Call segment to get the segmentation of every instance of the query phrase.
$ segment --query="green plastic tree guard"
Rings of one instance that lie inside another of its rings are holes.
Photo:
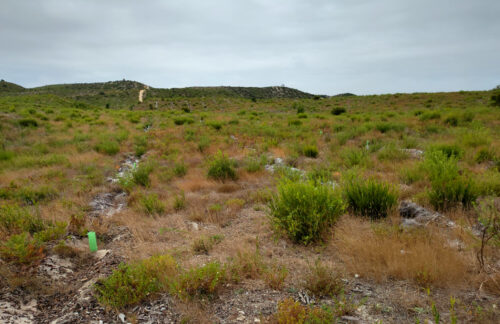
[[[88,232],[89,246],[91,252],[96,252],[98,250],[97,245],[96,235],[95,232]]]

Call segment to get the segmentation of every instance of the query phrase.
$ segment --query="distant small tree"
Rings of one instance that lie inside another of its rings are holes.
[[[491,99],[493,103],[493,105],[498,106],[500,106],[500,91],[498,91],[492,95],[491,98]]]

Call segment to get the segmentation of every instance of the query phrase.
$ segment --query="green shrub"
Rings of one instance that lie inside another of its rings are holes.
[[[179,297],[184,299],[198,297],[206,297],[210,298],[217,294],[218,292],[227,281],[225,267],[218,262],[210,262],[203,266],[192,268],[179,276],[174,286],[174,291]]]
[[[34,239],[27,233],[20,233],[22,234],[13,235],[6,241],[0,244],[0,257],[6,261],[18,265],[28,267],[36,266],[44,257],[43,247],[40,242]]]
[[[428,196],[431,203],[437,210],[444,210],[455,207],[460,204],[465,208],[469,208],[476,199],[478,195],[476,186],[471,179],[460,174],[456,156],[449,156],[441,151],[431,151],[425,154],[425,159],[422,166],[427,173],[431,183],[431,188],[428,192]]]
[[[311,181],[293,181],[286,179],[282,179],[278,185],[277,192],[273,197],[269,204],[271,221],[279,229],[284,230],[287,234],[294,242],[306,244],[319,240],[328,227],[334,224],[343,211],[344,207],[341,198],[331,186],[325,185],[317,185]]]
[[[198,149],[200,152],[204,152],[210,145],[210,138],[205,136],[204,136],[202,137],[201,137],[198,143]]]
[[[490,129],[482,127],[470,127],[466,129],[465,128],[460,137],[460,143],[466,146],[473,147],[478,147],[483,145],[485,146],[490,144],[492,140],[491,135]]]
[[[27,232],[33,234],[46,228],[46,224],[42,220],[40,217],[34,216],[30,213],[28,209],[16,206],[10,205],[4,205],[0,207],[0,240],[10,235],[15,234],[19,234],[23,232]]]
[[[2,149],[0,149],[0,161],[6,161],[10,160],[14,157],[14,153],[9,151],[6,151]]]
[[[222,123],[220,122],[214,121],[210,121],[212,122],[207,122],[206,125],[213,128],[214,129],[218,131],[219,130],[222,128]]]
[[[135,137],[134,138],[134,148],[135,154],[137,157],[141,157],[142,155],[146,153],[147,149],[147,137],[145,136],[137,136]]]
[[[334,323],[338,321],[332,309],[327,306],[320,307],[310,306],[304,306],[298,302],[294,301],[292,298],[288,298],[278,303],[277,312],[273,317],[273,323],[284,324],[289,324],[293,323],[302,324],[325,324]]]
[[[56,240],[60,239],[65,236],[66,233],[67,223],[63,222],[57,222],[54,224],[50,224],[46,229],[36,232],[33,236],[34,239],[38,242],[47,242]]]
[[[304,156],[312,158],[317,158],[317,157],[319,153],[317,147],[314,145],[307,145],[302,148],[302,152]]]
[[[187,173],[187,167],[184,163],[180,162],[182,163],[176,163],[173,170],[175,176],[180,177],[182,177],[186,175]]]
[[[152,171],[152,167],[150,165],[140,164],[136,169],[132,171],[132,179],[135,184],[140,185],[145,187],[149,187],[150,183],[150,181],[149,176]]]
[[[453,157],[458,159],[462,157],[464,153],[463,149],[457,145],[455,144],[440,144],[432,146],[431,146],[429,150],[432,151],[439,151],[449,158],[449,157]]]
[[[482,148],[482,149],[478,151],[475,157],[475,161],[478,163],[481,163],[491,161],[495,161],[496,157],[496,154],[492,151],[486,148]]]
[[[493,169],[489,169],[478,177],[476,181],[477,181],[477,186],[478,194],[482,196],[487,196],[487,195],[500,197],[500,171]]]
[[[492,95],[491,98],[492,104],[495,106],[500,106],[500,92],[497,91],[497,92]]]
[[[27,187],[20,188],[16,194],[16,195],[20,200],[30,205],[33,205],[43,201],[49,201],[54,199],[58,197],[58,193],[56,189],[52,187],[48,186],[41,186],[37,188]]]
[[[221,242],[223,238],[223,236],[219,235],[213,235],[209,237],[202,237],[194,241],[193,246],[192,244],[193,251],[197,254],[208,254],[215,244],[217,244]]]
[[[422,180],[425,179],[425,173],[423,169],[419,167],[413,167],[409,168],[401,168],[399,176],[402,182],[408,185],[410,185],[414,183]]]
[[[397,194],[394,189],[389,184],[372,179],[367,180],[353,179],[346,180],[344,187],[344,195],[349,208],[355,214],[373,219],[377,219],[387,217],[389,210],[395,206],[397,202]]]
[[[403,124],[390,123],[386,122],[381,122],[383,123],[377,123],[375,126],[376,129],[382,133],[385,133],[391,131],[395,131],[400,132],[404,130],[406,126]]]
[[[454,115],[450,115],[444,119],[444,123],[450,126],[458,126],[458,117]]]
[[[253,157],[248,158],[245,164],[245,170],[248,172],[252,173],[257,172],[263,169],[263,168],[267,163],[267,158],[265,155],[261,155],[260,159]]]
[[[98,301],[105,306],[117,309],[136,304],[144,300],[153,294],[162,291],[168,291],[171,284],[172,280],[177,274],[177,265],[175,261],[171,256],[164,255],[162,256],[156,256],[130,265],[120,264],[117,270],[114,270],[110,276],[97,282],[95,288]]]
[[[183,117],[174,118],[174,120],[175,125],[193,124],[194,122],[195,121],[191,118]]]
[[[310,170],[307,174],[307,178],[312,181],[316,184],[323,184],[328,182],[332,180],[332,175],[331,170],[327,167],[321,166],[313,168],[311,171]]]
[[[298,119],[293,119],[295,120],[291,120],[288,122],[289,126],[298,126],[302,125],[302,121],[301,121]]]
[[[364,165],[366,164],[368,160],[368,156],[366,151],[362,149],[356,149],[346,148],[341,152],[341,156],[344,162],[344,165],[349,168],[358,165]]]
[[[32,128],[38,127],[38,122],[34,119],[26,118],[18,120],[18,124],[22,127],[34,127]]]
[[[463,112],[463,114],[461,116],[462,121],[468,123],[466,122],[470,122],[474,119],[475,115],[474,113],[470,111],[465,111],[467,112]]]
[[[441,118],[441,114],[438,112],[427,112],[420,115],[420,120],[423,121],[431,120],[435,119],[439,119]]]
[[[472,203],[478,198],[477,189],[471,180],[462,177],[458,177],[452,180],[447,180],[437,179],[431,182],[431,189],[428,193],[430,202],[437,210],[446,210],[455,207],[460,203],[463,208],[468,208],[472,206]]]
[[[155,194],[149,194],[141,197],[140,202],[140,204],[143,210],[146,214],[151,216],[164,214],[165,208],[165,207],[163,203],[159,200],[157,195]]]
[[[117,141],[109,139],[101,139],[97,145],[94,148],[97,152],[109,155],[114,155],[120,151],[120,146]]]
[[[304,113],[305,111],[305,107],[303,103],[299,102],[294,102],[292,105],[292,109],[295,109],[297,113],[297,114]]]
[[[208,177],[213,179],[220,180],[224,180],[229,179],[236,180],[237,178],[236,172],[234,168],[235,166],[235,162],[229,158],[220,151],[212,158],[209,164]]]
[[[408,158],[408,153],[400,149],[394,144],[390,144],[385,146],[378,152],[377,157],[380,160],[396,161],[400,161],[404,160]]]
[[[185,195],[183,190],[180,195],[176,196],[174,202],[174,209],[177,211],[184,209],[186,204]]]
[[[308,115],[307,117],[307,114],[303,113],[301,113],[296,116],[300,119],[307,119]]]
[[[314,265],[310,267],[305,277],[304,287],[315,296],[320,297],[328,296],[331,297],[340,294],[344,290],[344,285],[339,274],[333,269],[329,267],[324,265],[318,260],[317,260]]]
[[[346,112],[346,109],[341,107],[336,107],[332,109],[331,112],[332,115],[340,115]]]

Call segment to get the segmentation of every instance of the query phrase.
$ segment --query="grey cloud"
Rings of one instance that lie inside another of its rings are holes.
[[[232,85],[265,86],[283,83],[310,92],[332,94],[341,92],[370,93],[488,89],[499,83],[500,69],[499,59],[500,2],[492,0],[473,1],[459,0],[417,1],[399,0],[366,1],[298,0],[206,1],[60,0],[3,0],[0,4],[0,77],[29,87],[48,83],[105,81],[124,78],[136,80],[158,87],[171,87],[199,85]]]

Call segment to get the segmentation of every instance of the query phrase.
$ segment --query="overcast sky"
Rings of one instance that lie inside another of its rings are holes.
[[[351,92],[359,94],[380,93],[490,89],[500,84],[500,0],[214,0],[162,0],[0,0],[0,78],[29,87],[55,83],[91,82],[127,79],[139,81],[155,87],[214,86],[219,85],[254,86],[285,85],[313,93],[328,94]]]

